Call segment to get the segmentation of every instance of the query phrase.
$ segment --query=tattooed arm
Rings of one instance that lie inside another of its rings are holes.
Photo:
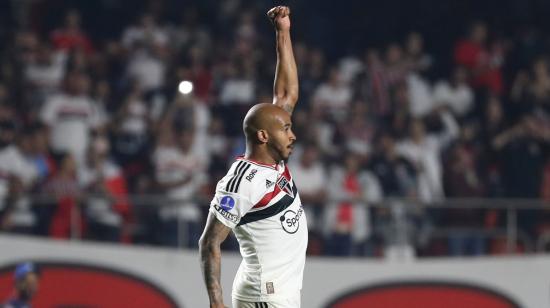
[[[220,281],[221,267],[221,252],[220,245],[225,240],[231,229],[223,224],[211,213],[210,213],[203,233],[199,242],[199,247],[202,271],[210,302],[210,308],[224,308],[222,290]]]

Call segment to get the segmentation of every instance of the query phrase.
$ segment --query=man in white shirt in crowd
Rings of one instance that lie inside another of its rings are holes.
[[[441,156],[442,151],[459,135],[459,127],[452,114],[444,108],[439,110],[440,117],[444,127],[443,131],[438,133],[427,133],[425,125],[422,119],[413,119],[410,125],[410,137],[403,141],[397,143],[397,152],[410,161],[415,165],[418,173],[418,192],[420,200],[424,202],[433,202],[444,198]]]
[[[65,92],[49,97],[45,103],[41,111],[41,120],[51,129],[51,134],[52,150],[59,152],[67,152],[73,155],[79,164],[83,163],[85,159],[86,151],[88,147],[91,133],[95,130],[99,130],[105,124],[106,120],[105,114],[97,103],[89,96],[90,80],[88,76],[80,72],[72,72],[67,75],[66,83],[67,88]]]
[[[450,81],[444,80],[437,83],[434,89],[433,98],[435,103],[441,106],[448,106],[456,117],[461,118],[467,115],[472,111],[474,100],[474,94],[472,89],[468,83],[468,71],[463,67],[457,66],[454,70]]]

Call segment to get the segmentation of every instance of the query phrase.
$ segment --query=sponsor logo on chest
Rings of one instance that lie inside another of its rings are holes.
[[[301,217],[303,213],[303,209],[304,208],[300,207],[297,212],[290,210],[285,211],[283,215],[281,217],[280,215],[280,220],[282,227],[284,231],[290,234],[293,234],[297,232],[299,228],[299,222]]]

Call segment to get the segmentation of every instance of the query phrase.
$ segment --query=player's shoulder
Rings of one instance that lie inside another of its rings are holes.
[[[217,190],[229,193],[248,194],[260,190],[264,190],[267,188],[266,181],[272,181],[274,177],[276,179],[277,169],[275,165],[264,164],[251,160],[246,159],[240,155],[233,163],[226,174],[218,183]]]

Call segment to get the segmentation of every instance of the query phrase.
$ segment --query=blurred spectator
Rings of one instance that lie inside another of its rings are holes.
[[[543,58],[538,58],[533,63],[530,73],[523,71],[518,72],[514,81],[510,94],[512,102],[514,103],[513,110],[518,112],[519,115],[533,112],[550,116],[550,73],[547,60]]]
[[[308,245],[310,254],[321,254],[321,242],[322,215],[324,208],[324,202],[327,196],[326,186],[327,176],[327,171],[324,165],[319,158],[320,154],[318,148],[312,144],[306,144],[297,162],[295,157],[289,164],[293,173],[293,177],[300,190],[300,198],[304,206],[308,219],[308,230],[310,234]]]
[[[325,250],[326,254],[336,256],[344,256],[359,252],[365,244],[371,232],[370,216],[363,197],[364,188],[361,182],[360,167],[360,161],[357,156],[351,155],[345,156],[345,164],[343,167],[335,166],[330,170],[328,185],[328,196],[333,202],[328,203],[322,224],[326,238],[326,245]]]
[[[424,123],[419,119],[413,119],[410,125],[410,135],[408,139],[399,143],[397,147],[397,151],[414,163],[418,172],[418,195],[420,199],[425,202],[433,202],[444,198],[443,183],[443,172],[440,158],[443,150],[457,137],[459,132],[457,124],[451,114],[445,111],[440,112],[441,119],[444,125],[444,131],[437,134],[427,134]]]
[[[295,118],[295,125],[299,127],[300,125],[304,125],[304,131],[303,133],[304,137],[309,139],[303,141],[308,141],[317,145],[323,156],[327,157],[338,156],[339,149],[335,146],[334,141],[336,134],[336,127],[328,121],[326,119],[324,110],[319,107],[312,106],[311,110],[309,114],[303,113],[296,113]]]
[[[403,83],[407,77],[410,72],[410,68],[408,66],[403,54],[403,48],[399,44],[395,43],[391,43],[387,48],[385,54],[385,77],[389,87],[391,89],[398,84]]]
[[[124,100],[111,123],[112,140],[112,152],[116,161],[120,164],[126,177],[129,181],[130,186],[133,187],[138,175],[147,171],[147,162],[152,141],[151,133],[154,122],[150,106],[145,100],[142,91],[136,82]]]
[[[29,191],[40,173],[37,168],[30,159],[30,155],[32,154],[32,141],[29,135],[23,133],[16,142],[6,146],[0,150],[0,174],[2,175],[0,178],[0,207],[3,207],[5,198],[9,198],[13,199],[14,196],[21,196],[23,191]]]
[[[208,103],[212,100],[213,82],[214,77],[209,63],[206,60],[207,50],[194,47],[189,50],[188,56],[189,60],[190,74],[189,78],[193,83],[193,95],[203,102]],[[181,76],[180,80],[185,80],[188,78],[182,78],[185,76]]]
[[[424,48],[424,38],[420,33],[416,32],[412,32],[408,34],[405,44],[405,58],[407,62],[409,67],[412,71],[417,73],[423,76],[430,70],[433,64],[433,57],[426,52]]]
[[[9,179],[9,188],[6,197],[3,201],[5,208],[0,211],[0,230],[10,232],[25,234],[33,234],[37,223],[37,218],[33,212],[31,206],[31,202],[28,195],[25,194],[26,189],[20,179],[14,176]]]
[[[213,117],[206,137],[208,141],[206,145],[210,154],[209,175],[211,180],[214,179],[223,177],[227,171],[227,163],[233,159],[230,155],[230,140],[225,135],[225,130],[223,120],[219,117]],[[211,189],[215,189],[215,183],[211,182]]]
[[[503,157],[503,177],[505,180],[505,190],[507,193],[506,197],[525,198],[538,198],[541,185],[543,166],[545,162],[546,154],[543,148],[543,143],[548,142],[541,127],[541,120],[529,115],[523,117],[521,121],[513,127],[506,130],[493,139],[493,145],[497,150],[501,149]]]
[[[137,50],[132,54],[131,54],[127,69],[127,73],[129,80],[136,81],[145,93],[153,93],[161,89],[165,82],[166,66],[162,58],[161,51],[158,46],[152,46],[150,47]]]
[[[129,27],[123,32],[122,43],[129,53],[129,58],[127,66],[127,77],[132,81],[136,81],[141,89],[147,94],[152,94],[159,90],[163,87],[167,70],[166,64],[167,56],[167,44],[169,40],[168,32],[157,24],[153,15],[145,14],[139,18],[139,24]]]
[[[17,265],[15,269],[13,279],[15,288],[14,293],[7,302],[1,306],[5,308],[31,308],[30,302],[38,290],[39,284],[39,273],[35,264],[30,262],[25,262]]]
[[[498,135],[493,142],[495,149],[502,149],[503,165],[502,170],[506,197],[517,198],[539,198],[546,158],[548,157],[544,147],[550,140],[549,135],[547,130],[542,129],[541,120],[529,115],[525,115],[519,123]],[[538,223],[537,215],[535,210],[522,210],[518,215],[518,224],[520,229],[524,231],[533,238],[537,235],[537,227]]]
[[[157,24],[154,16],[148,14],[144,14],[138,19],[138,24],[130,26],[124,30],[122,38],[122,44],[130,50],[139,50],[140,48],[155,47],[153,46],[165,47],[169,40],[167,32],[159,26]]]
[[[210,164],[210,154],[208,145],[208,129],[210,125],[211,117],[210,111],[205,105],[192,95],[177,95],[172,104],[168,109],[166,113],[167,120],[177,131],[190,130],[193,134],[193,142],[194,150],[198,156],[202,159],[203,166]]]
[[[19,125],[16,112],[14,108],[10,105],[3,103],[5,104],[0,104],[0,149],[3,149],[12,144],[15,140],[18,125]]]
[[[364,68],[361,60],[356,57],[352,55],[348,55],[340,60],[337,66],[340,73],[340,78],[344,84],[350,84],[354,81]]]
[[[410,110],[411,104],[410,100],[411,96],[409,95],[410,91],[407,83],[400,83],[394,87],[391,94],[392,106],[392,113],[387,116],[384,120],[384,124],[388,125],[388,128],[395,138],[401,139],[407,136],[409,131],[408,128],[408,124],[411,117]]]
[[[58,91],[65,75],[67,56],[64,52],[51,50],[53,49],[47,43],[43,43],[38,49],[35,56],[26,63],[25,72],[24,72],[27,83],[26,83],[32,90],[36,92],[36,97],[32,98],[33,102],[31,106],[38,109],[47,95],[53,94]]]
[[[491,96],[485,104],[486,106],[484,116],[481,120],[481,130],[478,137],[481,143],[480,150],[485,178],[487,192],[489,197],[503,197],[505,191],[502,168],[504,164],[500,146],[496,147],[494,142],[495,138],[505,131],[508,124],[503,109],[501,102],[498,98]]]
[[[308,49],[308,46],[299,43],[295,45],[295,55],[297,64],[300,83],[300,104],[296,105],[298,109],[300,109],[309,107],[310,101],[320,83],[321,83],[326,71],[326,61],[325,56],[321,50],[317,49]]]
[[[389,89],[390,85],[387,78],[384,64],[380,57],[378,50],[370,49],[365,52],[365,71],[362,82],[360,83],[362,88],[361,93],[367,102],[371,102],[374,115],[381,117],[389,115],[393,111],[393,107],[391,103]]]
[[[83,193],[83,191],[78,183],[77,176],[77,164],[74,158],[71,154],[63,154],[59,160],[59,167],[57,172],[45,182],[41,192],[51,197],[46,200],[42,200],[40,205],[50,210],[52,212],[45,211],[45,216],[39,218],[46,221],[42,222],[47,226],[50,236],[57,238],[69,238],[73,237],[80,238],[84,230],[84,223],[80,209],[80,203]]]
[[[445,216],[441,222],[446,228],[452,228],[449,238],[449,253],[454,256],[467,255],[482,255],[485,251],[485,238],[476,232],[484,226],[484,211],[476,208],[453,208],[446,211]],[[445,184],[447,196],[453,198],[481,198],[485,196],[485,188],[481,177],[476,167],[475,154],[462,143],[458,143],[452,148],[450,161],[446,162],[446,170]]]
[[[25,134],[29,136],[31,144],[29,154],[27,155],[27,159],[34,164],[38,172],[38,179],[41,183],[56,171],[56,164],[53,156],[50,152],[49,143],[49,133],[47,129],[44,125],[38,123],[34,125],[27,127]]]
[[[128,195],[126,181],[119,167],[108,157],[109,151],[109,145],[108,140],[104,137],[97,137],[90,145],[87,157],[86,164],[79,168],[78,173],[78,181],[81,187],[90,193],[83,201],[85,208],[85,216],[87,219],[87,230],[88,238],[96,240],[113,241],[121,241],[123,228],[130,215],[130,207],[128,201]]]
[[[201,213],[196,202],[200,188],[204,184],[206,167],[203,159],[198,152],[200,145],[195,142],[193,129],[189,128],[175,132],[169,125],[161,130],[157,140],[157,145],[153,155],[153,163],[155,170],[155,178],[162,192],[166,194],[170,201],[169,205],[164,203],[158,211],[162,222],[162,232],[161,243],[168,245],[175,246],[182,244],[186,247],[196,247],[200,235]]]
[[[368,107],[366,103],[362,101],[358,101],[353,104],[348,120],[346,123],[342,123],[340,131],[345,139],[345,149],[351,153],[358,155],[368,155],[372,150],[377,127],[376,121],[369,113]]]
[[[197,48],[202,51],[208,51],[212,46],[211,37],[211,33],[205,24],[201,24],[199,20],[199,13],[196,8],[190,7],[191,8],[186,8],[182,14],[181,21],[174,27],[170,30],[171,41],[176,49],[181,51],[185,54],[190,48]]]
[[[50,97],[45,103],[41,111],[41,120],[50,127],[52,147],[54,151],[71,153],[79,164],[84,162],[86,150],[88,146],[91,133],[95,130],[99,130],[106,123],[105,114],[91,98],[89,95],[90,85],[90,79],[87,75],[77,72],[72,72],[67,75],[66,81],[67,87],[66,92]]]
[[[453,71],[450,81],[445,80],[439,81],[434,88],[433,99],[438,106],[444,106],[449,108],[457,118],[461,119],[468,115],[472,110],[474,102],[474,94],[467,82],[467,78],[468,78],[466,69],[460,66],[456,66]]]
[[[69,10],[66,14],[63,27],[52,32],[51,39],[57,49],[68,52],[73,51],[83,51],[89,55],[94,51],[91,41],[86,34],[81,28],[81,20],[80,13],[76,10]]]
[[[406,84],[408,91],[408,101],[410,102],[408,108],[411,116],[416,117],[422,117],[428,115],[436,107],[436,103],[433,96],[432,92],[432,88],[428,81],[422,77],[419,73],[411,72],[407,77]]]
[[[256,73],[254,67],[253,59],[242,59],[240,63],[234,63],[230,62],[224,63],[220,82],[219,99],[221,104],[228,105],[237,104],[246,105],[253,104],[256,92],[256,88],[255,77]]]
[[[407,37],[405,44],[405,51],[404,60],[410,72],[408,75],[406,80],[409,90],[410,112],[413,117],[421,117],[427,115],[434,107],[434,101],[432,97],[432,91],[431,86],[427,79],[427,75],[432,65],[433,59],[424,49],[424,41],[422,35],[416,32],[412,32]]]
[[[534,63],[532,68],[533,74],[532,86],[529,90],[531,98],[536,107],[543,108],[548,115],[550,108],[550,72],[547,60],[545,59],[537,59]]]
[[[382,133],[378,138],[378,147],[377,154],[369,161],[368,168],[376,175],[380,182],[384,197],[417,197],[416,183],[417,171],[415,167],[397,151],[394,137],[387,133]]]
[[[37,223],[37,219],[31,207],[31,201],[29,197],[25,192],[30,190],[33,186],[38,178],[39,172],[38,166],[34,164],[31,159],[33,152],[32,136],[26,132],[20,135],[16,143],[0,150],[0,173],[3,175],[0,181],[0,212],[4,209],[4,215],[1,229],[16,232],[30,234],[34,232]]]
[[[471,82],[475,89],[485,88],[497,95],[502,94],[503,90],[503,81],[501,68],[504,60],[503,48],[496,43],[490,46],[488,42],[488,30],[486,24],[482,22],[474,22],[471,27],[467,38],[461,40],[456,44],[454,52],[454,57],[456,64],[461,65],[467,68],[471,77]]]
[[[344,82],[340,73],[337,68],[332,68],[329,73],[328,80],[319,85],[313,96],[313,103],[319,105],[315,108],[321,108],[329,117],[334,119],[339,122],[344,120],[347,114],[352,98],[352,90],[350,86]]]

